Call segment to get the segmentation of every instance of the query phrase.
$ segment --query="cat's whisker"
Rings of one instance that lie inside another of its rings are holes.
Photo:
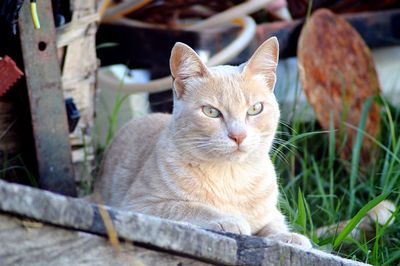
[[[274,143],[278,144],[282,146],[289,146],[297,150],[299,148],[296,145],[289,141],[283,140],[279,138],[275,138],[274,141]]]
[[[296,134],[298,133],[296,130],[287,123],[283,121],[280,120],[279,123],[280,124],[289,129]]]
[[[200,148],[202,151],[202,153],[206,153],[208,154],[216,152],[219,153],[226,153],[226,150],[222,147],[218,147],[213,143],[202,143],[198,144],[188,143],[185,145],[183,145],[179,146],[180,151],[183,152],[187,153],[191,153],[194,151],[198,151]]]
[[[284,149],[290,153],[292,154],[296,154],[297,153],[297,149],[295,148],[293,149],[289,147],[280,145],[278,146],[273,145],[272,147],[275,151],[280,152],[283,154],[284,154],[283,149]]]
[[[285,149],[291,152],[292,153],[294,153],[298,151],[298,147],[294,144],[288,141],[283,140],[279,138],[275,138],[273,142],[273,146],[280,150]]]
[[[283,154],[290,154],[295,155],[299,153],[295,150],[293,150],[289,148],[285,147],[285,150],[284,150],[281,148],[276,147],[275,149]]]
[[[287,132],[281,131],[276,131],[276,135],[281,135],[290,137],[294,135]]]
[[[291,145],[287,145],[286,143],[275,142],[274,141],[273,146],[280,150],[283,150],[284,149],[289,151],[293,153],[298,151],[298,148],[295,146]]]
[[[291,164],[289,163],[289,159],[288,159],[289,157],[287,155],[280,151],[273,151],[275,152],[271,153],[271,157],[275,157],[278,161],[280,161],[285,165],[289,167]]]
[[[282,161],[287,165],[289,165],[289,163],[285,155],[282,151],[278,150],[273,147],[271,147],[271,153],[275,153],[273,154],[276,155],[277,158]]]

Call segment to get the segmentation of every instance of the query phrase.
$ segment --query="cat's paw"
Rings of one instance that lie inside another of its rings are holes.
[[[282,242],[296,245],[301,246],[305,248],[312,248],[312,245],[309,239],[305,236],[297,233],[289,232],[287,233],[280,233],[269,236],[268,238],[277,240]]]
[[[251,228],[249,223],[244,219],[239,217],[231,216],[225,216],[218,219],[209,221],[204,227],[207,229],[226,232],[239,234],[250,235],[251,233]]]

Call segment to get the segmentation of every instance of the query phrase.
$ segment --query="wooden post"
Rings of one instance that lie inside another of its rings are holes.
[[[75,196],[76,192],[71,159],[71,154],[68,136],[68,129],[66,113],[61,85],[60,67],[56,51],[56,35],[53,17],[52,5],[50,0],[37,1],[37,9],[41,25],[41,29],[35,29],[32,20],[30,10],[29,1],[25,1],[20,13],[19,24],[21,44],[24,62],[26,79],[30,102],[30,106],[38,167],[39,174],[38,181],[41,188],[65,195]]]

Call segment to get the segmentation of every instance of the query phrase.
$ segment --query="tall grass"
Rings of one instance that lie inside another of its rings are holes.
[[[395,109],[382,99],[377,100],[381,110],[382,131],[381,138],[377,139],[367,134],[364,129],[368,110],[374,99],[369,99],[364,105],[359,126],[344,125],[356,132],[352,153],[352,158],[347,161],[339,157],[336,150],[335,135],[340,133],[334,127],[333,122],[330,123],[330,130],[326,132],[322,131],[317,122],[301,123],[293,120],[287,125],[281,125],[279,131],[278,142],[272,154],[273,159],[281,179],[282,189],[282,210],[287,213],[290,222],[298,232],[307,234],[320,249],[346,257],[377,265],[400,265],[400,237],[399,208],[393,215],[394,223],[383,225],[376,224],[375,232],[372,238],[362,237],[361,240],[352,239],[350,232],[366,214],[371,209],[384,199],[389,199],[399,206],[400,193],[400,110]],[[360,151],[364,138],[371,139],[380,149],[379,156],[375,157],[374,164],[366,171],[360,171]],[[332,237],[318,237],[315,232],[316,228],[327,225],[333,225],[347,218],[351,220],[343,230]]]

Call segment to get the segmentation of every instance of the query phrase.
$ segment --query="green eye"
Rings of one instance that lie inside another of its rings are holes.
[[[207,116],[211,118],[217,118],[221,116],[221,112],[217,109],[209,106],[203,106],[202,109],[203,113]]]
[[[260,102],[258,102],[256,103],[249,108],[247,112],[248,115],[252,116],[260,114],[263,110],[263,104]]]

